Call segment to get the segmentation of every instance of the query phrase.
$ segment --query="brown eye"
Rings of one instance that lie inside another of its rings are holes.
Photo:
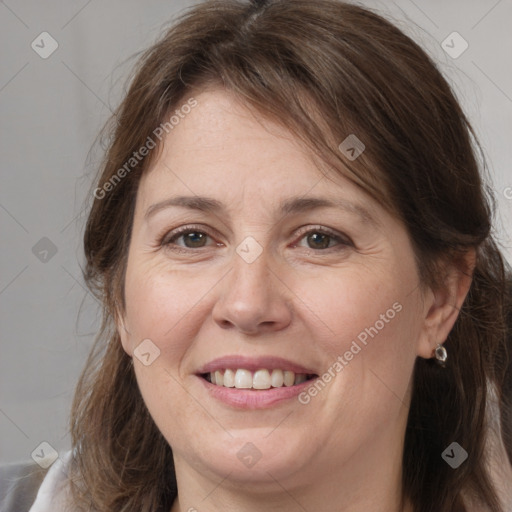
[[[183,234],[178,237],[182,237],[186,247],[191,248],[203,247],[207,236],[209,236],[202,232],[194,231],[190,231],[183,235]]]
[[[307,248],[318,251],[325,251],[328,249],[343,249],[349,246],[353,246],[349,239],[347,239],[325,228],[317,228],[315,229],[311,229],[303,233],[300,240],[306,240]]]
[[[161,240],[160,245],[164,246],[174,251],[183,252],[190,250],[199,249],[207,247],[207,239],[212,237],[207,233],[192,226],[185,226],[170,233]],[[327,252],[331,250],[341,250],[353,245],[349,239],[339,235],[325,228],[320,227],[303,232],[299,240],[306,240],[306,246],[299,244],[295,244],[294,247],[298,246],[308,248],[314,251]],[[176,243],[181,239],[182,243]]]
[[[206,233],[191,226],[186,226],[171,233],[162,239],[161,245],[174,250],[178,250],[197,249],[206,247],[207,239],[211,237]],[[181,239],[183,243],[175,243]]]
[[[332,238],[331,236],[323,233],[314,232],[306,236],[307,240],[310,245],[312,249],[325,249],[329,247],[329,243]]]

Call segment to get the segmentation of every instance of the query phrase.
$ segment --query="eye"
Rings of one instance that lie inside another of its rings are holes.
[[[207,247],[206,243],[208,238],[211,238],[209,234],[195,226],[183,226],[162,237],[160,244],[174,251],[180,252]],[[337,250],[341,250],[349,246],[354,247],[353,243],[347,238],[321,226],[316,226],[306,231],[304,230],[298,233],[301,235],[300,241],[305,240],[309,248],[315,251],[328,252],[332,249]],[[175,243],[182,238],[183,244]],[[298,247],[297,242],[292,247]]]
[[[179,250],[180,247],[186,249],[193,249],[205,247],[204,243],[209,236],[208,234],[193,226],[184,226],[184,227],[176,229],[167,236],[162,239],[161,245],[166,246],[174,250]],[[179,239],[183,239],[184,245],[174,243]]]
[[[327,249],[341,250],[349,246],[353,247],[353,243],[349,239],[338,234],[326,228],[319,226],[317,226],[311,229],[302,232],[300,240],[305,240],[311,249],[326,252]],[[332,242],[337,242],[333,248]],[[335,247],[340,246],[342,247]]]

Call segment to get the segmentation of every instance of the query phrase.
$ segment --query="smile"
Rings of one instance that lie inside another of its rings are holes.
[[[252,357],[237,355],[224,355],[199,367],[195,373],[208,395],[215,400],[231,407],[245,409],[263,409],[276,407],[292,400],[311,384],[310,380],[318,378],[313,367],[309,368],[291,360],[271,355]]]
[[[289,387],[299,385],[315,377],[315,374],[297,373],[293,371],[277,369],[259,369],[255,371],[251,371],[243,368],[237,369],[231,369],[227,368],[206,373],[201,375],[207,381],[217,386],[229,388],[259,390],[267,390],[273,388]]]

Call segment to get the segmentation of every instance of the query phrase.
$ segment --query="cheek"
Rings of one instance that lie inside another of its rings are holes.
[[[135,360],[134,368],[138,385],[144,401],[156,425],[170,444],[178,446],[187,445],[187,436],[190,431],[191,415],[201,413],[184,389],[180,373],[180,365],[186,355],[193,347],[201,324],[195,320],[201,307],[200,300],[213,285],[206,280],[185,278],[159,265],[143,263],[138,266],[134,262],[133,266],[128,268],[125,287],[127,324],[130,328],[129,341],[134,350],[144,340],[149,339],[157,346],[160,352],[158,357],[148,367]],[[200,432],[203,427],[197,426],[198,437],[207,433]],[[207,417],[200,424],[208,425]]]
[[[407,268],[405,264],[400,267],[372,270],[354,267],[314,286],[309,282],[294,290],[307,306],[304,310],[310,318],[317,317],[316,323],[318,327],[314,339],[325,366],[322,378],[329,387],[328,393],[312,391],[311,397],[320,402],[344,403],[344,412],[350,421],[341,414],[332,421],[351,422],[355,431],[362,431],[373,416],[385,421],[397,414],[403,399],[405,403],[416,354],[415,340],[419,331],[418,293],[415,289],[415,276],[414,267]],[[357,417],[353,416],[353,411],[358,411]],[[332,410],[339,410],[337,405]]]
[[[195,269],[185,272],[173,271],[165,261],[151,261],[138,263],[135,259],[132,265],[128,267],[125,286],[126,304],[126,322],[130,335],[130,344],[133,349],[144,339],[150,339],[159,348],[161,357],[160,364],[164,361],[166,366],[174,371],[187,352],[192,348],[207,315],[208,299],[219,281],[219,272],[205,272]]]
[[[313,304],[321,319],[329,328],[324,330],[329,335],[315,340],[321,347],[325,369],[320,378],[326,385],[311,386],[301,398],[302,402],[320,413],[317,419],[325,428],[325,434],[330,436],[334,454],[340,446],[358,446],[370,441],[381,429],[394,428],[404,413],[404,404],[408,402],[407,394],[416,356],[414,338],[418,320],[415,298],[408,286],[392,275],[352,275],[322,287],[324,294],[309,295],[305,302]],[[300,293],[308,294],[306,288]],[[333,431],[341,434],[332,435]]]
[[[350,349],[355,340],[362,348],[369,347],[373,341],[382,339],[380,346],[384,346],[384,339],[398,346],[405,339],[411,339],[413,328],[411,321],[414,315],[413,304],[409,287],[390,269],[369,271],[366,267],[348,269],[330,273],[329,278],[308,280],[296,285],[293,292],[301,299],[298,303],[304,315],[312,320],[318,327],[314,334],[316,341],[322,343],[324,352],[334,358]]]

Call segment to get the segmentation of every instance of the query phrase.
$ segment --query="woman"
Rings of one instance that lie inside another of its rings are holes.
[[[491,198],[481,178],[471,128],[448,85],[425,52],[390,23],[370,11],[334,0],[247,2],[224,0],[197,5],[142,57],[129,90],[110,126],[112,138],[97,185],[85,233],[86,279],[104,305],[104,325],[78,385],[72,411],[73,453],[47,475],[45,488],[65,510],[132,511],[374,511],[435,512],[511,510],[511,489],[510,362],[505,318],[510,306],[504,261],[491,235]]]

